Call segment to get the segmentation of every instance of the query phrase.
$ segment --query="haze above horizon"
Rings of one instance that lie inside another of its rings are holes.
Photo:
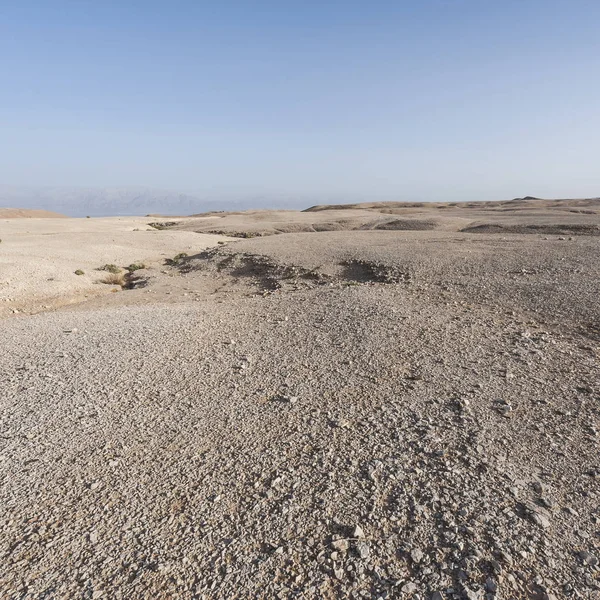
[[[600,170],[596,167],[599,134],[600,2],[581,0],[426,0],[422,2],[251,2],[133,1],[25,1],[0,4],[0,128],[0,184],[12,187],[116,187],[139,186],[195,192],[207,198],[263,199],[268,198],[318,199],[447,201],[505,199],[528,194],[545,197],[587,197],[600,195]]]

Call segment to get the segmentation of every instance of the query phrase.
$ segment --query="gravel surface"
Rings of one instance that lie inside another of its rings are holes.
[[[432,232],[357,232],[337,232],[241,241],[193,258],[150,281],[146,290],[122,291],[103,303],[1,321],[3,341],[0,357],[0,598],[298,598],[539,599],[600,597],[599,422],[600,383],[597,293],[598,239],[544,240],[538,236],[478,237],[467,262],[461,233],[431,241]],[[576,318],[584,310],[586,327]]]

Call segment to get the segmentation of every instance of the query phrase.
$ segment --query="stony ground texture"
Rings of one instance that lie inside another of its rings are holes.
[[[600,597],[600,428],[599,237],[501,236],[466,234],[384,231],[300,234],[236,242],[149,275],[147,288],[122,292],[100,302],[1,322],[3,343],[0,355],[0,598],[290,598],[539,599]]]

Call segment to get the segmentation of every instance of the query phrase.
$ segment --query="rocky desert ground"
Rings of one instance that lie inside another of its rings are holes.
[[[0,599],[410,598],[423,600],[598,599],[600,595],[600,199],[547,201],[526,198],[497,203],[413,204],[389,203],[314,207],[306,211],[257,211],[178,217],[72,219],[0,212]],[[114,284],[101,282],[110,274],[122,277]],[[114,264],[117,273],[96,270]]]

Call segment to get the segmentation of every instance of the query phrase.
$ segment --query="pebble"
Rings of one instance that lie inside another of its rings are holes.
[[[417,589],[418,586],[414,583],[412,582],[407,582],[409,583],[404,584],[401,590],[403,593],[408,594],[414,593]]]
[[[369,545],[367,542],[363,541],[359,541],[356,545],[356,549],[359,556],[363,559],[368,559],[370,555],[370,550]]]
[[[549,528],[551,524],[549,519],[544,515],[538,512],[532,512],[531,514],[531,518],[533,522],[545,529]]]
[[[345,539],[341,539],[339,540],[334,540],[332,543],[332,547],[336,550],[340,551],[341,552],[347,552],[349,548],[349,541]]]
[[[424,557],[424,553],[419,549],[417,548],[412,550],[410,554],[411,556],[412,561],[417,564],[421,562],[422,561]]]
[[[578,553],[581,560],[582,560],[583,564],[591,566],[597,566],[599,562],[598,557],[588,551],[582,551]]]

